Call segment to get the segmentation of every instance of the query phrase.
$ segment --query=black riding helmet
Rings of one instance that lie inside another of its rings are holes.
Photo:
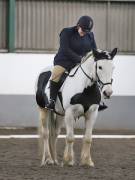
[[[87,16],[81,16],[77,23],[77,25],[79,25],[82,29],[84,32],[90,32],[92,30],[93,26],[93,21],[91,17]]]

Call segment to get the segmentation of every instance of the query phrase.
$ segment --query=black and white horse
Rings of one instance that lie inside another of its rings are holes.
[[[92,132],[98,113],[99,104],[101,100],[101,97],[105,98],[109,98],[112,94],[112,76],[114,67],[113,63],[113,59],[117,52],[117,47],[111,52],[101,50],[95,50],[90,52],[83,58],[81,63],[72,69],[70,73],[66,78],[60,89],[60,94],[57,98],[56,102],[55,109],[57,113],[51,112],[44,108],[44,104],[46,103],[49,98],[49,81],[51,74],[51,70],[48,69],[40,74],[38,80],[36,94],[36,99],[39,106],[40,120],[40,127],[39,129],[41,140],[42,160],[41,165],[52,164],[58,164],[57,158],[56,147],[57,138],[60,132],[63,122],[65,122],[66,132],[66,143],[63,160],[63,164],[70,165],[74,165],[74,153],[73,149],[74,139],[74,121],[80,117],[83,117],[85,121],[85,131],[81,155],[81,165],[95,166],[91,158],[90,150],[92,139]],[[63,114],[64,116],[59,115]]]

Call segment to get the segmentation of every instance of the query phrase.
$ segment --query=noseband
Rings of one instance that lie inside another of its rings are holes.
[[[97,79],[97,83],[100,89],[102,90],[105,85],[112,85],[113,79],[111,79],[111,82],[103,83],[105,82],[101,81],[97,72],[97,61],[96,63],[96,73]]]

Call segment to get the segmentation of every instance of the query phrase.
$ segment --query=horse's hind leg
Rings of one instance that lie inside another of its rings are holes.
[[[95,166],[94,165],[94,164],[91,158],[90,150],[92,141],[92,133],[93,127],[95,123],[97,117],[98,111],[98,105],[92,105],[88,111],[85,115],[85,127],[86,125],[85,134],[83,139],[83,143],[81,155],[81,165]]]
[[[56,123],[55,128],[51,129],[53,130],[52,134],[50,134],[51,136],[49,140],[50,140],[50,150],[52,157],[54,161],[54,164],[58,165],[59,164],[57,158],[57,140],[59,133],[60,135],[61,128],[63,124],[63,120],[64,121],[62,116],[56,115]]]
[[[42,154],[42,159],[41,166],[42,166],[46,164],[52,164],[54,163],[52,159],[49,147],[49,136],[48,121],[49,120],[48,117],[49,119],[48,115],[48,111],[44,109],[39,108],[41,109],[39,109],[40,117],[40,129],[39,127],[40,139],[41,146],[42,150],[41,148]]]

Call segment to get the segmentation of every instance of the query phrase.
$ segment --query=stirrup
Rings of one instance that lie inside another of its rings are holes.
[[[47,109],[53,111],[55,110],[55,101],[52,99],[50,99],[49,102],[45,107],[45,109]]]

